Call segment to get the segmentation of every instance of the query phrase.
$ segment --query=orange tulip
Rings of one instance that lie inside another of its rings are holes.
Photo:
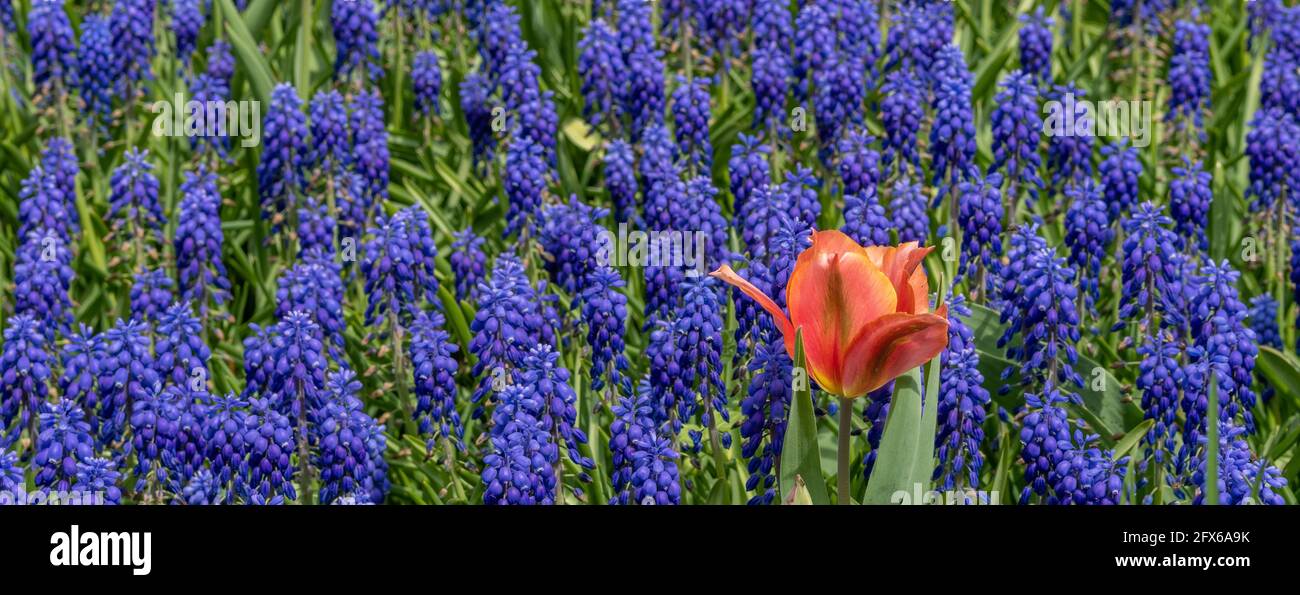
[[[914,241],[895,247],[863,247],[839,231],[813,231],[812,246],[800,254],[786,287],[789,318],[773,300],[724,264],[711,274],[739,288],[772,315],[782,333],[788,353],[793,356],[796,329],[802,328],[807,365],[810,373],[823,390],[849,399],[863,395],[935,357],[948,345],[947,306],[929,313],[928,281],[920,262],[933,248],[922,248]]]

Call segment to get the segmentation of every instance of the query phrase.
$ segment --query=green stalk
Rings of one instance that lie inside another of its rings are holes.
[[[838,505],[851,505],[849,468],[850,466],[852,401],[846,397],[839,397],[839,426],[837,458]]]
[[[444,463],[447,468],[451,480],[453,492],[456,498],[464,503],[468,503],[467,497],[463,487],[461,481],[456,472],[457,468],[456,461],[456,450],[450,437],[444,437],[443,441],[444,451]]]

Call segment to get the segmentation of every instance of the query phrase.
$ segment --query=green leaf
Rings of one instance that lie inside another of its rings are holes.
[[[863,504],[889,504],[894,493],[901,491],[911,494],[922,413],[921,368],[917,367],[896,379],[891,404],[872,475],[868,480],[866,493],[863,499]]]
[[[781,457],[780,493],[787,494],[796,486],[796,477],[801,477],[805,482],[813,504],[829,504],[830,500],[821,471],[816,422],[812,401],[810,384],[806,380],[793,392],[791,409]],[[807,370],[801,329],[796,332],[794,363],[797,369]]]
[[[1115,444],[1113,460],[1117,461],[1134,449],[1155,423],[1155,419],[1146,419],[1131,430],[1120,440]]]
[[[1292,402],[1295,407],[1300,408],[1300,361],[1293,355],[1279,351],[1274,348],[1261,345],[1256,363],[1259,370],[1274,388],[1277,394],[1284,397]]]
[[[274,84],[270,68],[263,54],[242,18],[228,18],[224,21],[231,44],[240,63],[244,68],[254,92],[260,101],[268,105]],[[229,15],[239,14],[231,0],[218,0],[221,4],[224,14]]]
[[[940,355],[930,361],[927,371],[926,383],[922,390],[923,402],[922,415],[917,439],[910,485],[921,484],[924,492],[928,487],[935,468],[933,446],[937,423],[938,391],[940,384]]]

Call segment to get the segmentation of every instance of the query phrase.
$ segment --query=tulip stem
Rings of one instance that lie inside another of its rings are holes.
[[[850,491],[849,462],[851,444],[850,440],[851,434],[852,401],[845,397],[840,397],[839,408],[838,463],[837,479],[838,483],[838,504],[843,505],[851,504]]]

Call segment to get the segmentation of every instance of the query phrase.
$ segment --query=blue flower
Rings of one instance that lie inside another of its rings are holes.
[[[1004,308],[1016,299],[1016,295],[1021,289],[1022,276],[1028,262],[1028,255],[1047,247],[1046,241],[1037,233],[1041,220],[1018,226],[1012,233],[1006,257],[997,272],[996,279],[991,280],[989,289],[992,305],[998,309]]]
[[[35,455],[31,462],[35,470],[35,483],[37,487],[66,491],[76,477],[78,464],[89,460],[95,456],[94,441],[91,436],[91,429],[81,408],[71,401],[66,399],[55,403],[42,403],[39,434],[35,438]]]
[[[494,84],[505,66],[508,54],[517,46],[524,44],[520,27],[520,18],[515,8],[503,2],[491,2],[488,6],[482,22],[484,26],[476,29],[477,34],[478,48],[488,75]]]
[[[519,44],[511,47],[505,58],[497,86],[500,90],[502,99],[509,110],[517,110],[526,101],[537,94],[540,90],[541,69],[535,62],[537,55],[535,51],[528,48],[527,44]]]
[[[311,153],[308,159],[314,168],[325,175],[331,176],[351,162],[351,148],[349,142],[348,117],[343,98],[336,90],[325,90],[315,94],[309,105],[311,147],[307,150]]]
[[[811,79],[831,61],[835,58],[836,43],[834,27],[830,17],[820,2],[810,2],[802,5],[796,17],[794,47],[794,68],[793,73],[796,84],[794,90],[796,103],[803,104],[807,100]]]
[[[117,505],[121,503],[121,490],[116,485],[121,477],[120,473],[116,471],[117,464],[112,460],[105,458],[92,458],[78,462],[75,477],[75,482],[72,486],[72,490],[81,494],[83,498],[90,494],[97,496],[102,493],[104,504]]]
[[[116,66],[112,52],[112,37],[108,19],[98,14],[89,14],[82,20],[80,41],[77,57],[77,65],[79,73],[80,92],[90,118],[90,126],[96,133],[107,136],[107,126],[112,117],[112,97]]]
[[[984,379],[979,370],[979,356],[972,344],[955,351],[951,349],[944,352],[941,370],[938,411],[939,427],[935,438],[936,454],[938,462],[932,479],[940,480],[943,489],[950,490],[961,484],[979,488],[979,474],[983,465],[984,457],[980,448],[984,438],[983,425],[990,400],[989,392],[981,386]]]
[[[1039,147],[1041,139],[1042,123],[1037,102],[1038,94],[1034,79],[1030,74],[1016,71],[1006,77],[996,98],[992,119],[994,162],[990,169],[991,173],[1005,170],[1005,176],[1012,184],[1009,199],[1018,203],[1023,188],[1031,199],[1036,199],[1042,184],[1038,171],[1040,166]]]
[[[199,0],[173,0],[172,7],[172,28],[175,35],[177,57],[181,62],[183,68],[188,68],[191,56],[196,48],[198,37],[204,23],[204,7]]]
[[[602,391],[608,382],[625,395],[631,393],[631,385],[625,374],[629,365],[624,352],[624,338],[627,315],[627,297],[619,290],[626,285],[618,272],[609,266],[596,268],[587,276],[581,299],[583,320],[587,326],[587,343],[591,351],[591,386],[593,391]]]
[[[910,165],[913,172],[919,172],[921,165],[917,139],[921,124],[925,117],[925,94],[920,80],[909,70],[898,70],[888,74],[881,88],[880,118],[884,129],[883,146],[883,163],[886,168],[894,167],[900,172]]]
[[[1271,294],[1263,293],[1252,298],[1250,304],[1249,315],[1251,326],[1257,337],[1259,345],[1272,347],[1279,350],[1284,349],[1279,331],[1277,317],[1278,303]]]
[[[221,39],[215,39],[207,50],[207,68],[206,73],[223,86],[221,96],[229,95],[229,86],[235,71],[236,65],[229,43]]]
[[[283,272],[277,282],[276,299],[276,318],[283,319],[295,311],[305,314],[325,335],[329,342],[328,351],[337,362],[344,365],[344,332],[346,328],[343,311],[345,288],[342,278],[340,265],[327,257],[318,254],[308,256]]]
[[[1049,134],[1049,140],[1047,154],[1047,166],[1052,172],[1052,184],[1055,189],[1062,189],[1067,186],[1081,183],[1092,175],[1091,159],[1094,135],[1087,133],[1095,126],[1095,115],[1085,108],[1085,91],[1072,85],[1057,85],[1049,97],[1053,100],[1061,102],[1060,118],[1063,122],[1062,130],[1058,133]]]
[[[746,483],[746,490],[757,493],[750,499],[749,504],[770,504],[776,496],[776,483],[775,466],[781,455],[789,408],[792,402],[793,365],[785,349],[784,342],[769,322],[760,322],[760,339],[747,368],[751,375],[748,391],[741,403],[741,413],[745,417],[740,427],[742,442],[742,456],[748,460],[749,478]]]
[[[1176,252],[1181,242],[1171,228],[1173,221],[1150,202],[1143,202],[1124,224],[1125,238],[1123,244],[1123,287],[1120,299],[1119,320],[1116,329],[1140,316],[1149,330],[1156,321],[1146,319],[1149,313],[1159,313],[1165,324],[1180,325],[1182,317],[1182,296],[1176,285],[1181,277],[1181,263]]]
[[[383,99],[377,89],[371,88],[352,97],[351,114],[349,123],[353,143],[352,147],[353,165],[356,172],[365,182],[366,198],[367,204],[380,203],[388,198],[389,172],[389,153],[387,132],[384,122],[384,108]]]
[[[546,505],[555,503],[557,481],[554,464],[558,459],[558,450],[549,433],[549,424],[542,421],[544,406],[525,385],[511,384],[499,392],[499,402],[493,411],[489,445],[484,456],[481,476],[484,486],[483,501],[489,505]]]
[[[738,143],[732,146],[732,152],[728,164],[730,180],[730,188],[733,198],[733,209],[736,214],[737,227],[744,231],[744,215],[750,208],[749,201],[759,189],[768,186],[771,182],[770,167],[768,161],[771,149],[762,143],[761,138],[739,133]],[[755,205],[760,208],[766,205]]]
[[[940,71],[937,76],[932,104],[935,114],[935,120],[930,133],[930,147],[932,159],[932,183],[941,189],[935,198],[936,204],[946,194],[950,185],[955,185],[973,164],[976,147],[974,123],[972,108],[970,75],[966,70],[960,49],[955,46],[947,46],[940,56],[952,61],[954,68],[961,74],[953,75]]]
[[[62,0],[35,0],[28,15],[27,30],[31,44],[32,78],[38,91],[44,93],[54,87],[58,95],[77,87],[78,82],[78,72],[76,56],[77,44]]]
[[[1163,462],[1167,453],[1173,453],[1175,449],[1174,435],[1177,427],[1177,416],[1180,392],[1187,382],[1185,373],[1180,360],[1181,349],[1178,343],[1174,342],[1165,329],[1154,333],[1153,337],[1146,339],[1138,349],[1141,358],[1136,386],[1142,394],[1141,404],[1145,419],[1155,419],[1155,424],[1144,437],[1144,443],[1154,447],[1157,462]]]
[[[701,426],[713,428],[718,422],[713,416],[719,416],[724,422],[729,420],[721,357],[722,351],[722,308],[717,287],[711,277],[700,276],[685,279],[683,302],[678,310],[674,330],[678,337],[677,346],[682,385],[685,389],[685,399],[678,404],[678,416],[684,420],[694,418],[698,412]],[[726,449],[730,447],[730,433],[723,433],[718,448]],[[700,436],[692,434],[696,452],[700,448]]]
[[[1032,495],[1046,496],[1054,472],[1064,459],[1070,446],[1070,434],[1069,421],[1064,407],[1068,397],[1060,392],[1055,386],[1047,385],[1040,394],[1026,393],[1025,397],[1027,413],[1023,419],[1020,435],[1021,449],[1020,456],[1025,465],[1025,484],[1019,503],[1026,504]]]
[[[459,88],[460,104],[466,121],[476,163],[482,165],[490,160],[496,145],[496,137],[493,131],[494,110],[491,100],[491,81],[481,73],[475,72],[469,74],[462,80]]]
[[[0,355],[0,422],[4,422],[0,429],[0,445],[6,446],[16,443],[23,429],[29,427],[34,415],[47,397],[49,390],[48,382],[51,376],[44,334],[35,319],[28,315],[18,315],[8,319],[4,335],[4,345]],[[14,426],[15,419],[19,425]]]
[[[1255,428],[1252,414],[1256,400],[1252,387],[1253,383],[1254,360],[1258,354],[1258,340],[1246,322],[1248,311],[1240,299],[1236,286],[1240,274],[1226,261],[1219,263],[1210,262],[1203,267],[1201,275],[1192,277],[1186,287],[1190,307],[1189,324],[1192,338],[1197,346],[1204,349],[1204,357],[1220,371],[1220,382],[1225,390],[1220,392],[1221,410],[1226,420],[1240,412],[1248,431],[1253,433]]]
[[[1246,428],[1224,421],[1220,425],[1218,459],[1218,505],[1258,504],[1285,505],[1285,500],[1279,492],[1286,487],[1287,481],[1278,468],[1256,458],[1245,439]],[[1195,504],[1204,504],[1207,457],[1203,450],[1193,476],[1193,483],[1201,488],[1194,499]],[[1201,437],[1203,443],[1207,438]]]
[[[280,217],[287,217],[298,196],[305,190],[304,168],[307,151],[307,126],[306,117],[301,110],[301,102],[294,87],[286,83],[280,83],[272,92],[270,105],[264,120],[262,137],[263,147],[257,167],[258,189],[264,217],[275,221],[278,227]]]
[[[1039,6],[1034,14],[1024,14],[1020,16],[1021,26],[1019,32],[1020,61],[1021,69],[1033,78],[1034,82],[1041,84],[1049,83],[1052,79],[1051,72],[1052,34],[1053,19],[1043,15],[1043,7]]]
[[[915,69],[927,76],[932,76],[932,63],[941,49],[951,43],[954,31],[954,11],[950,3],[942,2],[916,2],[901,5],[888,34],[885,51],[889,58],[888,69],[902,65],[907,69]]]
[[[180,188],[181,195],[174,244],[179,281],[180,298],[198,303],[201,312],[206,312],[210,304],[222,305],[229,297],[231,288],[222,256],[224,237],[220,215],[221,199],[216,183],[216,176],[201,165],[196,172],[187,172]]]
[[[372,0],[349,0],[342,2],[333,2],[330,16],[330,20],[337,52],[334,69],[336,78],[349,79],[355,70],[359,69],[373,81],[383,75],[378,48],[377,16]]]
[[[431,113],[441,114],[440,98],[442,83],[442,73],[437,53],[425,50],[417,53],[413,59],[411,75],[415,99],[414,108],[426,117]]]
[[[656,421],[651,387],[648,381],[643,380],[638,386],[636,396],[622,396],[613,407],[614,419],[610,427],[610,448],[612,468],[612,484],[616,493],[609,504],[680,505],[681,490],[677,463],[678,455],[672,443],[672,433],[660,422]]]
[[[151,350],[150,329],[149,324],[134,318],[124,321],[119,318],[115,325],[102,335],[103,355],[98,364],[98,412],[92,412],[99,446],[113,444],[121,438],[128,420],[130,404],[146,398],[150,389],[159,382],[157,367]]]
[[[1137,205],[1139,190],[1139,179],[1142,173],[1142,165],[1136,148],[1129,145],[1126,137],[1101,148],[1103,159],[1099,167],[1100,181],[1107,204],[1109,219],[1112,224],[1133,210]]]
[[[21,183],[18,208],[18,237],[23,238],[41,230],[50,230],[59,234],[65,243],[71,241],[79,232],[79,228],[75,223],[78,213],[68,202],[75,204],[75,196],[66,197],[54,173],[39,165],[32,169],[28,176]]]
[[[297,238],[299,255],[317,254],[331,257],[335,254],[334,242],[336,231],[336,221],[328,211],[328,206],[315,198],[308,196],[297,212],[298,218]]]
[[[927,244],[930,234],[930,222],[927,210],[928,202],[920,185],[914,183],[905,175],[899,178],[893,185],[890,207],[892,226],[898,233],[898,241],[902,243],[915,241],[923,245]]]
[[[1002,251],[1001,240],[1003,211],[1000,191],[1002,176],[996,173],[982,179],[973,171],[972,180],[961,183],[957,217],[962,233],[962,254],[958,275],[965,275],[967,271],[991,271]]]
[[[1087,296],[1088,307],[1093,310],[1099,297],[1099,283],[1102,261],[1106,256],[1114,237],[1114,230],[1107,222],[1107,206],[1093,180],[1087,179],[1080,185],[1067,188],[1065,193],[1070,206],[1065,219],[1066,234],[1065,243],[1069,248],[1069,264],[1078,271],[1080,286]]]
[[[328,383],[328,400],[318,414],[320,418],[314,431],[317,453],[314,463],[320,473],[319,504],[331,504],[338,498],[350,495],[372,503],[374,484],[373,472],[376,464],[370,455],[369,434],[373,421],[362,409],[361,401],[354,396],[360,385],[351,371],[343,370],[331,374]]]
[[[62,238],[50,229],[44,232],[32,231],[19,245],[15,255],[14,270],[14,314],[27,314],[46,321],[43,330],[47,340],[53,341],[56,335],[67,334],[73,320],[73,305],[68,291],[75,275],[71,266],[72,257]]]
[[[473,401],[478,403],[492,391],[499,391],[514,370],[523,364],[524,357],[530,347],[539,343],[554,344],[556,333],[550,322],[559,319],[552,308],[530,285],[521,263],[513,254],[503,254],[496,258],[492,275],[486,282],[479,285],[477,297],[479,307],[470,326],[472,337],[468,349],[478,360],[470,374],[482,380],[473,395]]]
[[[1247,195],[1254,198],[1252,209],[1257,210],[1273,208],[1281,196],[1290,195],[1300,188],[1300,145],[1300,126],[1293,115],[1280,109],[1261,110],[1256,113],[1251,123],[1251,130],[1247,133],[1245,153],[1250,163],[1250,184]]]
[[[816,87],[816,93],[813,99],[813,109],[817,126],[817,134],[821,143],[820,158],[827,163],[831,163],[836,145],[844,136],[843,131],[848,125],[860,123],[862,116],[862,105],[865,89],[859,77],[864,67],[846,58],[831,58],[814,72],[813,80]]]
[[[462,450],[464,430],[456,405],[458,390],[456,383],[458,364],[452,355],[459,349],[442,326],[444,321],[440,312],[421,313],[416,316],[411,328],[410,358],[412,362],[415,395],[417,402],[414,414],[421,434],[428,436],[427,451],[432,452],[438,440],[450,440]]]
[[[1300,76],[1295,71],[1296,57],[1293,51],[1284,46],[1270,48],[1264,59],[1264,68],[1259,87],[1260,97],[1260,112],[1277,109],[1293,114],[1300,110],[1300,97],[1296,97],[1296,91],[1300,89]],[[1264,3],[1257,2],[1249,5],[1253,7]]]
[[[584,98],[584,114],[594,124],[609,122],[616,128],[620,121],[619,100],[625,96],[626,68],[615,31],[602,19],[596,19],[588,27],[578,45],[578,70],[582,83],[582,94]]]
[[[525,228],[539,209],[546,186],[548,169],[544,155],[544,149],[527,137],[518,136],[513,138],[507,148],[506,161],[502,183],[508,203],[506,218],[506,234],[513,234]]]
[[[789,89],[791,67],[788,46],[761,42],[751,55],[751,83],[755,101],[754,119],[752,126],[756,128],[773,128],[779,124],[784,115],[784,110]]]
[[[310,419],[320,408],[326,397],[326,374],[327,364],[319,328],[308,313],[295,311],[287,314],[269,332],[269,376],[267,384],[274,409],[297,420]]]
[[[894,245],[891,236],[892,222],[886,214],[885,209],[879,204],[874,186],[868,186],[861,195],[849,194],[844,195],[845,206],[844,211],[845,223],[840,230],[863,246],[879,246]]]
[[[556,140],[555,133],[560,127],[552,92],[541,92],[530,90],[523,101],[517,108],[518,116],[518,125],[511,134],[528,138],[543,148],[548,163],[553,167],[555,163]]]
[[[626,59],[627,69],[627,79],[626,93],[622,99],[622,111],[632,116],[632,140],[640,140],[646,127],[663,124],[664,109],[666,102],[665,93],[664,66],[660,52],[652,44],[636,44]]]
[[[116,78],[119,88],[118,96],[128,100],[138,90],[144,91],[143,87],[136,87],[143,81],[152,79],[151,65],[155,47],[153,32],[156,4],[156,0],[122,0],[113,4],[110,19],[113,54],[117,61]]]
[[[786,172],[786,180],[780,185],[779,190],[773,197],[787,212],[793,214],[797,227],[807,229],[815,226],[821,210],[821,205],[817,190],[820,184],[810,169],[802,165],[796,165],[794,169]]]
[[[234,482],[239,479],[249,445],[246,432],[248,421],[247,402],[230,392],[227,396],[207,395],[202,405],[205,415],[200,417],[203,452],[203,458],[207,460],[212,473],[228,503],[234,496]]]
[[[617,21],[618,43],[621,50],[625,56],[630,56],[636,48],[648,48],[653,49],[655,42],[654,34],[651,23],[653,10],[653,6],[640,0],[617,0]]]
[[[449,259],[455,282],[456,296],[458,300],[470,299],[475,289],[484,278],[486,274],[487,258],[483,250],[484,239],[476,234],[473,229],[468,227],[455,234],[455,239],[452,244]]]
[[[778,48],[788,48],[791,42],[792,34],[792,21],[789,4],[781,0],[755,0],[753,4],[752,19],[753,34],[756,45]]]
[[[861,129],[855,129],[850,131],[839,144],[840,161],[838,167],[839,174],[844,186],[844,195],[864,195],[869,193],[874,195],[881,178],[879,166],[880,154],[872,146],[875,139]]]
[[[559,364],[559,353],[552,350],[549,345],[542,344],[532,348],[527,354],[512,381],[524,388],[525,400],[538,404],[539,420],[557,447],[563,446],[567,451],[569,462],[582,469],[579,476],[582,481],[589,481],[586,471],[594,468],[594,462],[581,454],[579,447],[587,443],[587,435],[577,424],[577,396],[569,383],[570,377],[569,371]],[[558,455],[551,463],[559,465]]]
[[[199,319],[194,316],[188,302],[175,302],[159,316],[157,327],[156,357],[155,361],[157,374],[161,380],[186,387],[193,392],[207,392],[208,362],[211,356],[211,350],[204,341],[203,326]]]
[[[1073,368],[1078,358],[1075,346],[1080,338],[1077,304],[1078,291],[1073,284],[1075,272],[1049,248],[1029,251],[1017,290],[1001,312],[1001,321],[1009,324],[998,344],[1017,365],[1008,367],[1003,373],[1003,381],[1019,371],[1021,385],[1058,386],[1066,382],[1082,386],[1082,380]],[[1010,386],[1003,386],[1002,392],[1007,392]],[[1017,336],[1021,339],[1018,343],[1012,340]]]
[[[149,229],[160,236],[166,217],[159,202],[159,181],[151,172],[154,166],[148,162],[148,151],[141,151],[137,148],[130,148],[126,154],[124,163],[113,171],[110,180],[110,218],[115,219],[114,226],[128,225],[133,233],[143,237]],[[139,258],[143,255],[135,255]]]
[[[212,151],[223,160],[228,160],[231,136],[221,134],[225,125],[219,121],[212,121],[201,117],[198,128],[190,138],[190,146],[202,155],[206,155],[208,151]],[[218,81],[208,73],[200,73],[190,83],[191,100],[203,105],[209,105],[209,102],[226,102],[228,98],[228,84]]]
[[[368,299],[365,319],[368,326],[375,326],[381,318],[391,315],[394,322],[406,321],[428,301],[436,300],[438,283],[434,273],[437,251],[427,217],[422,207],[416,205],[399,211],[387,219],[380,217],[372,239],[364,245],[365,254],[361,267],[365,280],[365,289]]]
[[[181,413],[186,401],[190,398],[184,384],[164,387],[159,383],[148,389],[144,398],[134,402],[130,418],[131,432],[131,448],[136,460],[134,474],[136,478],[135,491],[143,494],[151,481],[157,490],[170,485],[180,478],[168,477],[168,468],[161,463],[165,453],[173,453],[180,429]]]
[[[1168,121],[1172,121],[1179,130],[1184,129],[1189,119],[1198,130],[1202,129],[1204,113],[1209,107],[1212,77],[1209,60],[1209,42],[1210,26],[1183,20],[1176,23],[1174,52],[1170,59],[1168,76],[1170,88]]]
[[[545,267],[554,281],[571,295],[580,296],[587,285],[587,278],[600,267],[599,253],[609,233],[596,222],[608,216],[608,211],[602,208],[587,206],[574,196],[566,203],[546,205],[541,211],[536,232],[536,236],[545,254]]]
[[[1200,162],[1193,163],[1185,158],[1183,167],[1172,167],[1174,178],[1169,182],[1170,202],[1170,210],[1175,222],[1175,228],[1179,235],[1190,245],[1197,245],[1202,251],[1208,248],[1206,229],[1212,197],[1211,183],[1211,175],[1203,170]]]
[[[616,219],[620,222],[635,222],[638,218],[638,202],[637,198],[638,186],[635,169],[633,149],[631,145],[622,139],[613,139],[606,149],[604,163],[605,186],[609,193]]]
[[[158,268],[144,271],[137,274],[130,292],[131,313],[132,317],[147,323],[157,320],[164,310],[176,300],[172,290],[173,283],[164,269]]]
[[[672,94],[672,110],[676,142],[679,154],[698,172],[709,172],[712,168],[712,149],[709,138],[710,98],[707,80],[678,78],[678,85]]]
[[[181,497],[185,504],[193,506],[208,505],[214,505],[219,503],[221,487],[209,469],[201,469],[184,486]]]
[[[84,409],[94,411],[98,401],[96,382],[99,362],[102,357],[102,346],[100,338],[93,330],[83,323],[78,325],[78,329],[68,335],[66,344],[60,353],[60,362],[62,366],[62,374],[59,379],[59,388],[62,399],[74,401],[81,405]]]
[[[17,455],[0,448],[0,492],[7,492],[14,493],[25,489],[24,481],[25,471]],[[6,7],[8,3],[0,3]]]

